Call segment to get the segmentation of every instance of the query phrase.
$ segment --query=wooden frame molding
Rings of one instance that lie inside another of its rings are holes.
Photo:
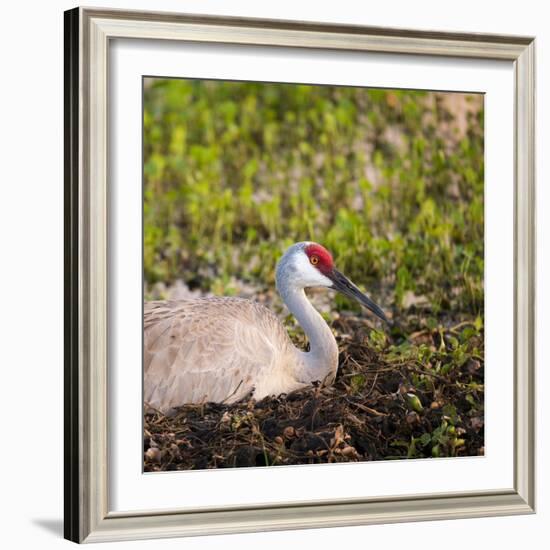
[[[448,33],[297,22],[79,8],[65,12],[65,537],[76,542],[84,542],[302,528],[533,513],[535,504],[534,379],[535,200],[534,193],[534,39],[530,37]],[[514,226],[515,274],[515,311],[514,488],[494,491],[395,497],[264,506],[160,512],[154,510],[134,514],[108,513],[107,429],[107,170],[108,154],[107,131],[107,86],[109,42],[111,38],[155,39],[296,47],[509,60],[515,64],[515,215]]]

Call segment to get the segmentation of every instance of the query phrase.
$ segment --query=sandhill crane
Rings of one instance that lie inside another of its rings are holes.
[[[173,301],[153,301],[144,304],[144,399],[147,404],[163,412],[186,403],[215,402],[232,403],[252,392],[256,399],[293,391],[311,385],[314,381],[333,382],[338,366],[338,349],[336,340],[330,328],[305,295],[304,288],[325,287],[334,289],[358,301],[376,315],[389,324],[384,312],[341,273],[335,269],[331,254],[321,245],[311,242],[300,242],[291,246],[279,260],[276,270],[276,287],[283,301],[302,327],[309,341],[310,350],[306,352],[295,347],[277,316],[265,307],[253,301],[232,297],[218,297]]]

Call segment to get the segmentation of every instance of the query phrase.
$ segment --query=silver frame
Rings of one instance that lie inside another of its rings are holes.
[[[534,296],[535,287],[534,82],[534,38],[528,37],[434,32],[296,22],[112,10],[76,8],[65,13],[65,481],[65,537],[76,542],[88,542],[304,528],[533,513],[535,509]],[[149,511],[138,513],[109,513],[108,508],[107,428],[107,163],[108,159],[107,134],[108,113],[107,96],[108,52],[110,38],[156,39],[364,51],[509,60],[515,67],[515,108],[514,331],[515,335],[514,464],[514,487],[503,490],[302,503],[178,511]]]

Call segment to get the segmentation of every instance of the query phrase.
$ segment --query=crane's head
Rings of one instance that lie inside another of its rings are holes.
[[[365,294],[360,291],[352,282],[335,268],[332,256],[329,251],[319,244],[305,241],[294,244],[286,251],[277,264],[276,275],[277,287],[282,294],[291,289],[299,289],[315,287],[325,287],[334,289],[351,298],[356,300],[385,322],[391,324],[380,307]]]

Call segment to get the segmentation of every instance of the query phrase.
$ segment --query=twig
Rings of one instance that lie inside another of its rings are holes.
[[[406,368],[418,374],[421,374],[433,377],[442,381],[446,383],[447,384],[453,384],[453,382],[445,377],[438,374],[434,373],[414,367],[410,366],[407,366]]]
[[[377,381],[378,377],[378,372],[376,372],[374,378],[373,382],[370,389],[369,390],[365,396],[364,396],[365,398],[369,396],[372,392]]]
[[[347,399],[346,400],[349,404],[358,408],[375,416],[383,417],[385,416],[389,416],[389,414],[383,413],[380,412],[367,406],[357,403],[352,402]]]

